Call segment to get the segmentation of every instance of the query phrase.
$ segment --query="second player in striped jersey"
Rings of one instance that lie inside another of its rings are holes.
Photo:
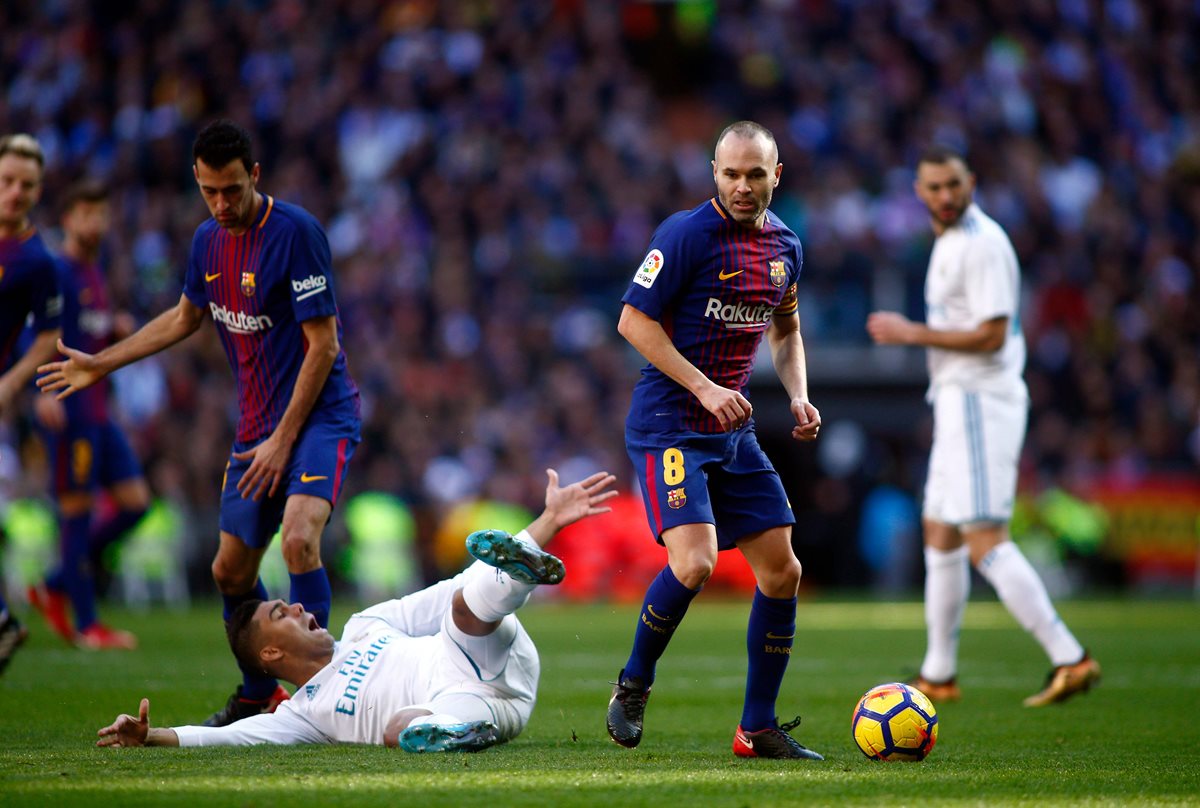
[[[39,143],[26,133],[0,137],[0,417],[7,413],[19,393],[33,376],[38,365],[53,357],[55,343],[60,334],[62,302],[54,262],[29,214],[41,197],[44,158]],[[31,314],[34,340],[20,357],[15,356],[19,340]]]
[[[30,601],[43,614],[51,628],[70,644],[90,649],[132,649],[137,639],[128,632],[111,628],[98,619],[94,583],[95,564],[107,548],[137,524],[150,504],[150,492],[136,455],[118,424],[109,416],[109,384],[105,380],[64,401],[40,395],[33,405],[51,469],[50,490],[58,509],[60,562],[40,586],[32,587]],[[102,247],[112,221],[107,188],[94,180],[83,180],[67,188],[60,203],[63,241],[57,267],[63,298],[62,341],[90,353],[98,352],[135,329],[129,314],[112,312],[101,264]],[[106,491],[115,507],[103,516],[94,512],[99,489]]]
[[[25,133],[0,136],[0,418],[4,417],[39,365],[54,356],[55,343],[59,336],[62,301],[56,278],[53,260],[30,218],[30,213],[39,200],[43,186],[44,156],[37,140]],[[28,631],[9,611],[4,596],[0,593],[0,674],[26,638]],[[16,347],[27,321],[32,316],[33,341],[20,357],[14,357]]]
[[[796,440],[815,440],[821,416],[809,400],[804,348],[797,311],[796,287],[803,257],[797,237],[768,208],[782,171],[774,136],[758,123],[743,121],[729,126],[718,139],[712,168],[718,195],[694,209],[668,218],[652,237],[650,249],[624,296],[619,331],[649,362],[635,388],[626,425],[626,448],[638,474],[654,537],[668,550],[668,564],[648,589],[636,629],[631,655],[618,677],[606,718],[610,738],[629,748],[641,742],[645,706],[657,663],[690,603],[713,571],[719,550],[739,548],[758,580],[748,628],[749,667],[743,715],[732,746],[738,756],[821,759],[819,755],[799,745],[776,720],[775,702],[790,655],[795,631],[796,598],[801,569],[791,545],[792,511],[779,476],[758,444],[746,389],[760,342],[766,336],[777,373],[789,396]]]
[[[39,386],[65,397],[118,368],[173,345],[196,331],[207,317],[214,322],[237,381],[240,414],[234,444],[222,485],[219,548],[211,569],[223,597],[225,620],[245,600],[268,598],[257,569],[275,531],[282,528],[282,551],[291,579],[291,600],[303,604],[323,626],[327,623],[332,592],[320,556],[320,536],[338,496],[348,462],[360,439],[359,395],[347,369],[335,297],[329,245],[320,224],[302,208],[279,201],[257,189],[261,168],[253,158],[249,134],[234,123],[222,120],[209,124],[198,134],[193,149],[195,180],[212,216],[195,231],[181,300],[132,336],[95,355],[64,348],[67,360],[46,365]],[[244,668],[242,684],[207,724],[221,725],[271,709],[288,695],[272,678]]]

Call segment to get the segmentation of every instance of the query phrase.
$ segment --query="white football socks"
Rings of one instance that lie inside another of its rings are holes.
[[[976,567],[995,589],[1000,599],[1019,624],[1033,635],[1044,650],[1054,666],[1074,664],[1084,656],[1084,649],[1062,621],[1051,602],[1043,582],[1019,548],[1011,541],[1003,541],[985,556]]]
[[[925,585],[925,611],[927,634],[927,651],[920,670],[922,677],[931,682],[945,682],[955,677],[957,669],[957,655],[961,625],[970,589],[968,549],[964,546],[948,552],[926,546],[924,552],[926,572]]]
[[[506,615],[514,613],[525,604],[536,585],[515,581],[508,575],[481,562],[477,562],[468,569],[462,593],[467,606],[473,614],[481,620],[488,622],[500,621]]]

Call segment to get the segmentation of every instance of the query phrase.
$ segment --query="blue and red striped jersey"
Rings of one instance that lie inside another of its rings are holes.
[[[264,196],[256,222],[243,234],[234,235],[209,218],[195,232],[184,284],[184,295],[195,305],[209,310],[236,378],[240,411],[236,440],[245,443],[265,438],[276,428],[290,400],[308,346],[300,323],[324,316],[336,316],[339,342],[342,338],[342,325],[336,306],[331,254],[325,233],[315,218],[302,208]],[[359,418],[359,391],[349,375],[344,351],[340,351],[311,413],[324,412],[337,417]]]
[[[35,228],[30,228],[18,237],[0,239],[0,371],[7,369],[14,360],[14,351],[31,313],[33,332],[38,333],[60,327],[62,303],[54,261]]]
[[[78,261],[66,256],[60,256],[55,260],[59,286],[63,295],[62,318],[62,339],[65,344],[94,355],[112,343],[114,319],[101,269],[98,263]],[[108,378],[104,378],[64,400],[69,419],[86,423],[102,423],[108,420],[108,397],[110,386]]]
[[[745,394],[758,348],[774,314],[789,314],[797,311],[796,284],[803,263],[800,239],[769,210],[761,231],[737,224],[715,197],[692,210],[680,212],[666,219],[653,235],[647,255],[622,300],[661,324],[679,352],[714,383]],[[648,363],[634,389],[627,427],[653,433],[685,431],[713,433],[722,431],[718,420],[705,410],[692,394]]]

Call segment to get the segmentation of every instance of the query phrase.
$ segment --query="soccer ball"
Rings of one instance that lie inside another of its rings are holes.
[[[854,711],[852,721],[852,735],[857,746],[868,758],[889,761],[921,761],[932,751],[938,737],[938,719],[932,702],[918,689],[902,683],[889,683],[872,688],[860,699]]]

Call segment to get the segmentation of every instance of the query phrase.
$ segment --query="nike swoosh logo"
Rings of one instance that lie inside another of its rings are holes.
[[[205,275],[205,282],[210,282],[221,276],[221,272],[216,273],[211,275],[207,273]]]
[[[753,750],[754,746],[753,741],[743,733],[739,731],[738,736],[739,741],[749,750]]]
[[[743,270],[739,270],[729,273],[723,271],[719,272],[718,277],[719,280],[724,281],[729,279],[744,272],[744,268]]]
[[[795,636],[794,633],[790,635],[778,635],[771,632],[766,632],[766,639],[781,640],[794,639]]]
[[[310,475],[306,473],[302,473],[300,480],[303,483],[308,483],[323,480],[327,480],[329,476],[322,476]]]
[[[652,606],[648,605],[647,610],[653,618],[660,620],[671,620],[670,616],[662,616],[655,612]]]

